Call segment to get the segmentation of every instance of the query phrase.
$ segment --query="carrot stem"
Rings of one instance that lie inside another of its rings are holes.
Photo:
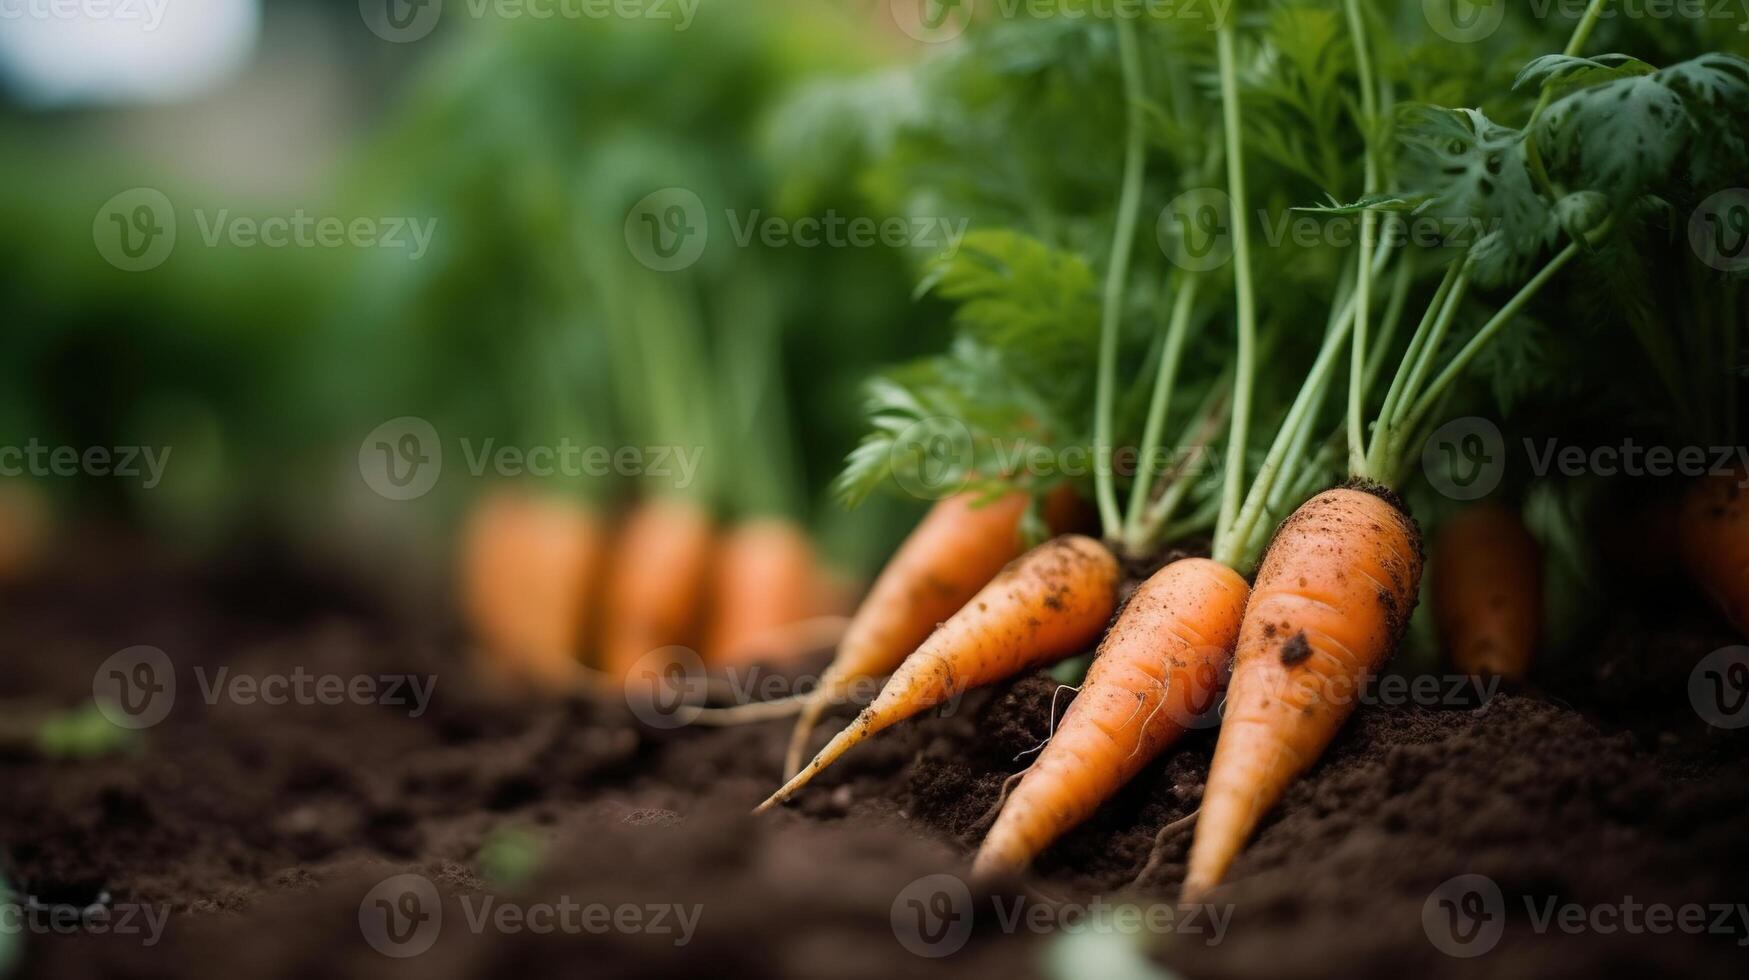
[[[1283,464],[1298,426],[1307,422],[1321,404],[1333,370],[1335,357],[1345,343],[1356,312],[1356,297],[1352,294],[1336,308],[1317,357],[1280,427],[1238,516],[1231,522],[1223,521],[1217,529],[1214,558],[1236,568],[1245,563],[1252,531],[1262,514],[1265,502],[1276,482],[1283,474]],[[1374,255],[1373,275],[1377,274],[1393,251],[1388,243]]]
[[[1140,539],[1145,542],[1168,540],[1176,535],[1162,529],[1190,489],[1198,459],[1188,456],[1166,475],[1167,487],[1143,515]],[[1184,430],[1177,444],[1189,453],[1201,454],[1206,451],[1222,423],[1227,407],[1231,368],[1229,367],[1213,384]],[[1211,497],[1218,516],[1219,498]]]
[[[1405,371],[1402,366],[1419,362],[1435,323],[1445,308],[1446,299],[1462,274],[1467,264],[1466,258],[1451,264],[1431,300],[1410,340],[1398,369],[1394,374],[1379,413],[1380,420],[1393,419],[1413,371]],[[1382,452],[1382,430],[1375,430],[1370,455],[1375,457]],[[1376,470],[1378,463],[1376,458],[1368,462]]]
[[[1356,308],[1351,349],[1348,403],[1348,448],[1351,469],[1364,469],[1366,448],[1363,419],[1366,397],[1366,371],[1371,303],[1371,259],[1374,248],[1377,215],[1372,208],[1363,209],[1360,243],[1360,260],[1357,265]],[[1376,96],[1364,22],[1356,0],[1345,0],[1346,18],[1355,54],[1361,94],[1361,126],[1364,143],[1364,194],[1376,193],[1380,173],[1374,128],[1378,125]]]
[[[1560,252],[1510,300],[1457,353],[1415,402],[1402,427],[1406,431],[1413,431],[1439,397],[1467,367],[1477,354],[1509,323],[1549,280],[1579,253],[1581,242],[1575,240]],[[1393,459],[1393,476],[1398,459]]]
[[[1234,387],[1220,517],[1217,526],[1217,542],[1238,517],[1240,511],[1255,370],[1256,320],[1242,149],[1241,111],[1236,74],[1235,28],[1231,19],[1225,20],[1217,32],[1217,47],[1234,252],[1237,336]]]
[[[1127,553],[1134,555],[1149,545],[1145,532],[1144,512],[1153,493],[1156,474],[1155,456],[1160,444],[1201,277],[1186,276],[1176,297],[1165,337],[1164,346],[1147,416],[1138,459],[1138,469],[1131,490],[1122,543]]]
[[[1104,291],[1097,379],[1095,427],[1095,493],[1104,533],[1118,535],[1123,527],[1111,464],[1119,325],[1131,252],[1133,247],[1144,174],[1144,151],[1142,127],[1143,97],[1140,62],[1133,26],[1127,18],[1118,19],[1116,26],[1126,108],[1126,133],[1122,183]]]
[[[1408,370],[1399,369],[1402,385],[1398,399],[1392,402],[1388,413],[1381,411],[1373,443],[1378,455],[1369,452],[1367,473],[1388,473],[1392,470],[1391,454],[1394,450],[1393,443],[1401,438],[1398,428],[1423,382],[1467,293],[1469,282],[1469,260],[1467,256],[1448,271],[1448,276],[1455,274],[1443,296],[1437,292],[1428,311],[1431,321],[1424,320],[1427,332],[1413,358],[1406,356],[1403,363]]]

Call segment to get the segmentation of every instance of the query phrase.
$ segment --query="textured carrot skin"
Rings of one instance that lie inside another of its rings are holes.
[[[1741,470],[1711,475],[1696,481],[1684,498],[1680,518],[1680,545],[1683,563],[1692,580],[1711,598],[1739,632],[1749,637],[1749,491],[1740,486],[1747,479]]]
[[[971,688],[992,683],[1087,648],[1098,638],[1115,609],[1119,576],[1118,560],[1101,543],[1080,535],[1066,535],[1040,545],[1009,565],[900,664],[878,696],[807,765],[760,808],[782,801],[855,744],[892,725],[945,702]]]
[[[980,506],[978,498],[970,493],[947,498],[934,506],[885,567],[852,620],[829,674],[847,678],[884,675],[892,671],[935,630],[1022,552],[1018,527],[1028,503],[1025,493],[1012,492]]]
[[[766,518],[740,523],[722,537],[712,564],[710,613],[703,653],[707,665],[739,665],[773,653],[764,642],[782,627],[814,616],[821,584],[817,579],[817,564],[812,543],[797,523],[784,519]]]
[[[970,493],[948,497],[936,503],[882,570],[850,622],[833,658],[795,723],[784,772],[787,776],[800,766],[808,738],[826,706],[846,698],[859,682],[891,673],[925,639],[1022,552],[1019,526],[1028,504],[1027,495],[1017,490],[987,502]]]
[[[974,861],[973,873],[981,877],[1021,870],[1051,842],[1086,819],[1214,705],[1223,686],[1249,591],[1244,579],[1225,565],[1201,557],[1169,563],[1137,588],[1102,643],[1079,692],[1034,764],[1027,770],[986,837]]]
[[[625,519],[613,556],[615,564],[608,580],[601,667],[613,677],[622,679],[642,655],[666,646],[696,644],[699,615],[705,593],[713,539],[712,519],[701,508],[682,500],[657,498],[638,505]]]
[[[1442,526],[1436,538],[1430,572],[1436,625],[1451,663],[1459,672],[1521,680],[1526,676],[1542,632],[1542,580],[1540,548],[1515,512],[1496,505],[1480,504],[1462,509]]]
[[[1419,530],[1412,519],[1385,498],[1360,489],[1338,488],[1316,495],[1283,522],[1263,560],[1244,614],[1221,728],[1191,848],[1184,894],[1190,900],[1218,883],[1263,816],[1301,773],[1314,764],[1354,709],[1366,677],[1381,666],[1399,642],[1418,594],[1422,557]]]
[[[509,681],[562,689],[574,677],[589,625],[603,559],[605,532],[598,515],[584,503],[557,497],[502,490],[478,504],[462,534],[461,567],[464,616],[489,658],[486,667]]]

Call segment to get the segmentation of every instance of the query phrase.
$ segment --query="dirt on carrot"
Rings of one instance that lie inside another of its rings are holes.
[[[424,875],[446,901],[442,939],[410,964],[424,976],[574,976],[581,939],[467,927],[462,900],[482,901],[481,849],[506,827],[526,830],[544,845],[539,874],[499,902],[698,903],[704,911],[690,943],[646,936],[587,936],[591,975],[618,978],[693,968],[798,977],[847,968],[854,976],[937,975],[965,978],[1042,976],[1047,935],[1002,933],[992,902],[1016,896],[976,892],[976,927],[963,951],[932,962],[903,949],[890,920],[897,893],[923,875],[966,872],[984,818],[1020,753],[1037,745],[1071,696],[1041,672],[968,694],[950,708],[900,724],[848,756],[793,807],[756,821],[744,811],[768,791],[789,734],[783,722],[729,729],[652,730],[609,705],[491,702],[470,689],[453,633],[323,573],[302,575],[276,555],[199,573],[143,558],[0,593],[0,611],[15,627],[0,639],[0,697],[32,692],[88,696],[93,668],[117,648],[150,640],[172,654],[193,692],[195,668],[261,675],[297,662],[312,673],[401,673],[438,678],[426,713],[380,704],[332,707],[212,704],[191,695],[128,756],[71,765],[0,756],[0,862],[15,891],[55,904],[160,903],[171,913],[156,947],[122,935],[26,936],[25,976],[241,971],[260,976],[377,974],[392,965],[359,935],[358,906],[368,889],[393,873]],[[1740,903],[1749,857],[1739,819],[1749,801],[1745,734],[1706,726],[1687,703],[1689,667],[1733,635],[1700,604],[1606,611],[1611,641],[1538,663],[1539,698],[1499,694],[1478,710],[1383,702],[1359,709],[1318,764],[1289,790],[1233,867],[1220,899],[1234,903],[1223,935],[1163,933],[1157,959],[1188,977],[1316,977],[1332,961],[1361,976],[1496,977],[1587,977],[1657,967],[1697,976],[1734,976],[1742,936],[1537,931],[1525,904]],[[1155,836],[1198,806],[1214,738],[1195,731],[1037,859],[1037,885],[1061,901],[1174,899],[1190,835]],[[1429,942],[1421,914],[1434,887],[1471,872],[1495,879],[1507,900],[1503,940],[1481,961],[1448,958]]]

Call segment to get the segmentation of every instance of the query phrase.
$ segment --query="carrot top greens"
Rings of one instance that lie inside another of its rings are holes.
[[[1400,487],[1445,411],[1486,362],[1492,392],[1536,386],[1537,346],[1563,327],[1559,310],[1667,240],[1682,245],[1697,202],[1739,180],[1749,138],[1749,40],[1712,19],[1653,24],[1608,17],[1608,0],[1593,0],[1576,19],[1511,11],[1494,37],[1471,45],[1439,36],[1412,6],[1363,0],[1294,0],[1237,6],[1217,27],[1164,17],[995,17],[974,24],[963,46],[917,67],[870,128],[869,142],[885,148],[867,178],[910,211],[965,216],[973,225],[960,248],[925,262],[921,291],[957,305],[957,338],[946,353],[890,371],[870,385],[871,435],[851,456],[838,488],[853,503],[883,484],[1048,488],[1066,479],[1085,484],[1110,543],[1138,555],[1188,533],[1212,532],[1214,558],[1248,568],[1278,519],[1312,492],[1348,476]],[[1600,342],[1644,357],[1676,403],[1687,403],[1679,342],[1653,315],[1614,315]],[[1738,327],[1728,304],[1703,311],[1708,349],[1735,358]],[[1074,450],[1091,462],[1085,470],[1041,466]],[[1659,56],[1722,49],[1659,66]],[[1608,43],[1637,54],[1593,53]]]

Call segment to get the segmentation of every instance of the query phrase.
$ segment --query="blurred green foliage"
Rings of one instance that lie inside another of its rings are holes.
[[[787,510],[816,524],[838,560],[866,571],[884,552],[906,521],[904,506],[845,520],[824,490],[860,430],[856,387],[870,371],[939,343],[939,309],[910,300],[909,285],[921,256],[890,248],[738,247],[723,217],[878,215],[852,159],[796,160],[794,138],[823,124],[805,111],[815,94],[891,59],[839,11],[807,5],[706,2],[688,31],[638,19],[474,22],[435,40],[381,124],[369,127],[337,182],[296,199],[247,199],[129,158],[88,154],[51,119],[19,118],[0,142],[10,180],[0,182],[0,292],[7,307],[7,357],[0,359],[0,444],[173,446],[168,477],[149,493],[126,481],[83,479],[41,484],[60,507],[139,522],[180,546],[218,546],[244,529],[299,538],[324,533],[334,516],[369,496],[356,467],[359,442],[381,421],[409,414],[432,421],[450,454],[437,493],[401,514],[432,538],[486,482],[470,476],[455,442],[643,444],[663,439],[642,416],[662,397],[614,356],[616,336],[644,344],[660,364],[690,360],[706,385],[690,415],[745,420],[741,433],[710,430],[707,447],[720,457],[714,499],[724,517],[758,509]],[[254,248],[203,240],[195,216],[195,214],[401,216],[437,224],[428,255],[367,248]],[[654,274],[629,262],[623,218],[642,196],[671,185],[695,191],[712,213],[712,243],[696,267],[681,274]],[[92,218],[113,193],[136,185],[162,189],[177,207],[179,245],[160,267],[130,274],[109,266],[93,247]],[[604,292],[640,281],[698,332],[657,336],[646,322],[617,322]],[[574,490],[605,500],[634,488],[577,485]]]

